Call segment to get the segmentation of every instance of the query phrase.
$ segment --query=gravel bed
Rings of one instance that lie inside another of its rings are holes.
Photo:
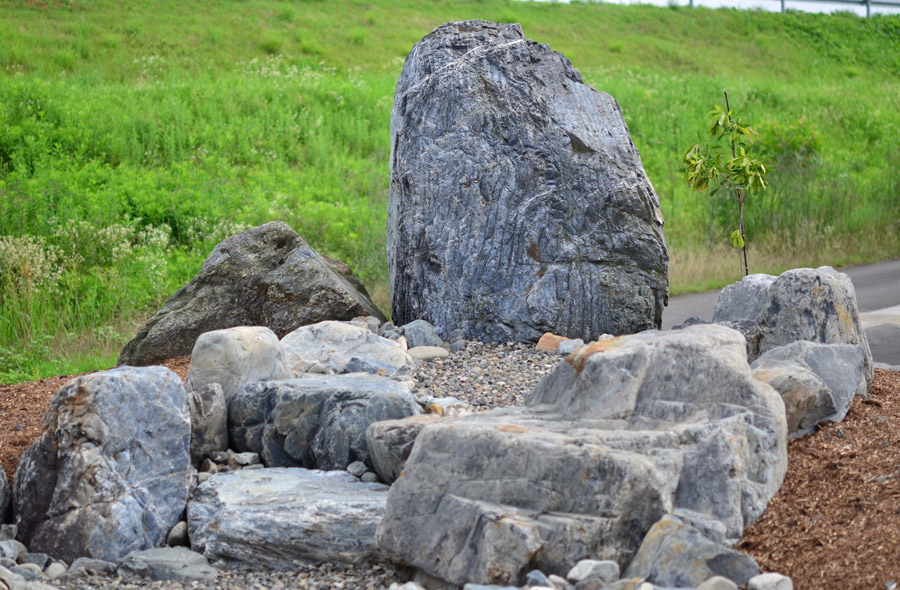
[[[470,404],[475,411],[486,411],[496,407],[524,405],[525,399],[542,377],[550,373],[561,362],[561,357],[555,353],[538,350],[532,345],[518,343],[492,344],[470,342],[466,348],[446,358],[422,363],[413,374],[417,382],[416,395],[430,395],[436,397],[455,397]]]
[[[454,397],[470,404],[474,411],[484,411],[497,407],[523,404],[527,396],[542,377],[552,372],[562,358],[555,353],[536,350],[534,346],[519,343],[489,344],[470,342],[466,348],[445,358],[421,363],[413,375],[417,383],[414,394],[438,397]],[[215,580],[201,583],[155,582],[143,580],[126,580],[113,576],[85,576],[53,581],[52,585],[64,590],[135,590],[142,589],[179,590],[187,588],[201,590],[225,589],[244,590],[312,589],[370,590],[387,588],[394,582],[406,582],[409,574],[388,564],[353,566],[325,563],[298,567],[288,571],[216,565],[221,571]]]
[[[142,589],[165,590],[216,590],[220,589],[251,590],[306,589],[313,590],[341,589],[346,590],[379,590],[387,588],[394,582],[404,581],[409,578],[390,565],[376,564],[357,566],[326,564],[299,566],[291,570],[263,570],[244,567],[225,567],[220,564],[213,564],[219,566],[219,574],[215,579],[204,582],[194,582],[187,584],[172,581],[155,582],[108,576],[83,576],[57,580],[50,584],[64,590],[135,590]]]

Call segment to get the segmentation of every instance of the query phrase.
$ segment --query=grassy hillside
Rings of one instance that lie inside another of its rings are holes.
[[[796,265],[861,263],[900,254],[900,17],[857,18],[851,15],[784,14],[643,6],[538,4],[498,0],[468,1],[325,0],[311,1],[216,0],[139,2],[100,0],[0,3],[0,382],[108,366],[142,319],[195,273],[216,242],[239,229],[278,218],[292,224],[316,249],[350,263],[384,309],[388,307],[385,238],[389,114],[395,81],[409,48],[431,29],[447,21],[472,18],[521,23],[526,35],[568,55],[590,84],[618,98],[651,180],[660,194],[672,259],[671,280],[674,293],[731,282],[738,277],[737,255],[725,242],[734,224],[734,204],[689,192],[679,173],[680,156],[705,128],[706,114],[726,90],[748,120],[756,122],[773,161],[772,191],[751,203],[747,215],[751,271],[775,272]]]

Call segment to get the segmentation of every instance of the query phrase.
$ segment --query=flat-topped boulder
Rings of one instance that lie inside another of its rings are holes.
[[[378,483],[364,483],[343,471],[320,471],[292,468],[274,468],[250,471],[240,471],[215,475],[195,490],[187,509],[189,534],[193,549],[204,554],[207,558],[256,565],[287,567],[310,562],[337,562],[355,564],[378,559],[378,552],[374,540],[375,529],[383,514],[388,487]]]
[[[14,499],[19,538],[34,552],[42,552],[67,561],[86,556],[114,562],[131,552],[163,545],[168,531],[181,519],[195,474],[189,452],[191,425],[186,393],[178,376],[164,367],[126,367],[75,378],[56,392],[42,421],[43,433],[21,458],[14,481]]]
[[[230,237],[217,245],[194,278],[177,292],[140,329],[135,337],[122,349],[118,365],[147,365],[190,353],[198,336],[206,332],[238,326],[266,326],[281,337],[300,326],[327,320],[350,320],[358,316],[375,316],[384,322],[384,317],[371,300],[365,288],[346,264],[317,254],[293,229],[283,222],[271,222]]]
[[[404,469],[389,493],[387,511],[378,531],[378,543],[388,556],[453,584],[521,584],[530,568],[562,576],[582,558],[615,560],[624,571],[649,530],[664,514],[680,509],[733,543],[746,525],[757,519],[782,483],[787,464],[784,404],[776,391],[752,377],[746,358],[746,341],[736,330],[709,324],[671,332],[648,332],[604,341],[576,350],[533,390],[524,407],[504,409],[442,421],[421,429]]]
[[[400,325],[422,318],[432,324],[443,339],[459,328],[467,339],[488,342],[537,341],[546,331],[591,342],[603,333],[622,334],[659,327],[668,290],[668,260],[657,193],[648,179],[615,99],[586,85],[569,60],[546,46],[526,38],[519,24],[500,24],[477,20],[444,24],[417,42],[406,59],[397,85],[391,116],[391,148],[387,235],[393,321]]]

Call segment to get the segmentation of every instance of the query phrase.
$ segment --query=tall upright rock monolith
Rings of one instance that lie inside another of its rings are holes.
[[[388,243],[393,321],[398,324],[426,318],[444,335],[459,327],[468,338],[486,341],[535,341],[546,331],[591,341],[603,333],[623,334],[659,327],[668,290],[668,261],[658,197],[646,174],[615,99],[584,84],[581,75],[563,55],[524,37],[520,25],[472,21],[445,24],[424,37],[409,53],[398,82],[392,111]]]

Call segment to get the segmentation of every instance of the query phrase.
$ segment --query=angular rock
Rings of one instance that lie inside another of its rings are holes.
[[[722,576],[742,587],[754,576],[759,574],[759,567],[751,557],[719,545],[707,539],[697,530],[684,524],[674,516],[667,515],[654,525],[647,534],[640,548],[625,573],[625,577],[640,577],[656,585],[682,588],[698,586],[713,576]]]
[[[567,337],[556,335],[550,332],[545,332],[537,342],[536,349],[547,351],[556,351],[560,343],[569,340]]]
[[[424,318],[442,334],[461,328],[467,339],[492,342],[537,341],[545,331],[591,341],[603,332],[622,334],[659,327],[668,288],[668,262],[658,198],[646,174],[615,99],[584,84],[581,75],[564,56],[524,37],[520,25],[472,21],[445,24],[424,37],[408,55],[397,85],[391,117],[391,150],[387,237],[393,320],[400,324]]]
[[[556,351],[560,356],[567,356],[579,348],[584,346],[585,342],[582,339],[578,338],[568,340],[559,344]]]
[[[188,546],[190,545],[188,537],[186,521],[181,521],[173,527],[169,532],[166,539],[166,546],[173,547]]]
[[[17,527],[13,524],[4,524],[0,526],[0,541],[10,540],[14,540],[17,535]]]
[[[388,487],[381,484],[367,484],[342,471],[323,472],[292,468],[276,468],[254,471],[242,471],[218,475],[196,489],[188,506],[188,524],[193,548],[209,558],[260,565],[287,567],[312,561],[323,562],[361,563],[379,557],[374,541],[375,529],[383,514]]]
[[[393,483],[401,474],[418,435],[425,426],[438,422],[442,418],[433,414],[411,416],[398,420],[389,420],[372,423],[366,430],[366,441],[374,469],[382,481],[389,484]]]
[[[283,222],[273,222],[236,234],[217,245],[196,276],[169,299],[159,311],[142,326],[135,338],[126,345],[119,356],[118,365],[146,365],[190,353],[197,338],[205,332],[238,326],[267,326],[281,337],[300,326],[327,320],[350,320],[357,316],[372,315],[383,321],[384,317],[371,300],[363,285],[345,264],[318,254],[292,229]]]
[[[378,531],[378,544],[390,557],[457,585],[464,583],[520,584],[526,571],[536,567],[548,574],[566,575],[572,564],[586,558],[609,559],[626,566],[651,526],[672,509],[687,509],[721,522],[729,539],[737,539],[745,526],[755,520],[781,485],[787,465],[784,405],[776,391],[750,376],[744,339],[736,331],[711,324],[667,332],[647,332],[588,345],[571,355],[535,388],[523,408],[506,408],[432,424],[420,431],[401,477],[392,485],[385,517]]]
[[[124,577],[145,578],[155,581],[175,581],[184,584],[207,581],[216,577],[218,573],[216,569],[210,566],[206,557],[189,549],[181,547],[175,548],[167,547],[150,549],[131,553],[121,560],[118,566],[118,573]]]
[[[59,562],[53,562],[46,568],[44,572],[48,579],[52,581],[57,579],[66,573],[66,569],[65,565]]]
[[[259,381],[287,379],[292,376],[282,346],[274,332],[265,327],[243,326],[207,332],[198,337],[191,353],[191,362],[186,381],[186,387],[189,391],[198,390],[212,383],[218,383],[221,387],[227,402],[234,392],[245,385]]]
[[[289,368],[294,376],[310,373],[330,374],[348,372],[348,367],[363,362],[390,366],[390,374],[405,374],[411,369],[412,361],[401,344],[375,334],[364,328],[344,322],[327,321],[299,328],[286,336],[282,340]]]
[[[162,545],[170,528],[180,520],[195,473],[190,463],[190,417],[186,395],[179,377],[164,367],[130,368],[126,367],[79,377],[66,384],[54,396],[42,422],[44,433],[23,455],[14,480],[14,500],[19,536],[33,551],[43,552],[67,561],[84,556],[114,561],[133,551]]]
[[[400,330],[407,340],[410,349],[422,346],[437,347],[442,347],[443,343],[434,326],[425,320],[418,319],[402,326]]]
[[[421,413],[421,409],[413,397],[404,386],[388,378],[361,374],[320,376],[282,381],[263,382],[247,386],[235,394],[229,405],[229,430],[235,450],[258,452],[266,466],[295,466],[326,469],[345,469],[350,463],[359,460],[373,467],[366,441],[366,427],[375,422],[402,418]]]
[[[0,469],[0,526],[7,522],[7,516],[11,498],[8,481],[5,471],[1,466]]]
[[[190,451],[193,465],[198,466],[212,453],[227,450],[228,446],[227,415],[227,405],[225,395],[219,383],[209,383],[203,387],[188,392],[188,400],[191,418],[191,438]]]
[[[813,432],[816,424],[826,421],[841,421],[845,416],[855,395],[865,395],[868,388],[865,370],[865,349],[858,345],[824,344],[805,341],[799,341],[784,346],[772,349],[760,356],[751,366],[753,376],[767,383],[780,393],[785,403],[789,437],[794,437]]]
[[[12,539],[14,540],[8,540],[0,541],[0,557],[11,559],[16,562],[20,555],[24,555],[28,553],[27,547],[19,541]]]
[[[865,352],[865,372],[867,388],[871,383],[873,372],[873,362],[867,339],[861,327],[854,286],[847,275],[826,266],[815,269],[803,268],[790,270],[777,277],[763,274],[751,275],[721,291],[717,300],[713,322],[744,321],[755,323],[759,338],[755,343],[748,339],[751,345],[748,357],[750,363],[769,350],[800,340],[830,344],[848,344],[862,346]]]
[[[591,578],[598,579],[604,584],[613,582],[619,579],[620,573],[619,565],[613,561],[605,561],[589,559],[579,561],[566,575],[566,578],[569,582],[576,583],[584,579]]]

